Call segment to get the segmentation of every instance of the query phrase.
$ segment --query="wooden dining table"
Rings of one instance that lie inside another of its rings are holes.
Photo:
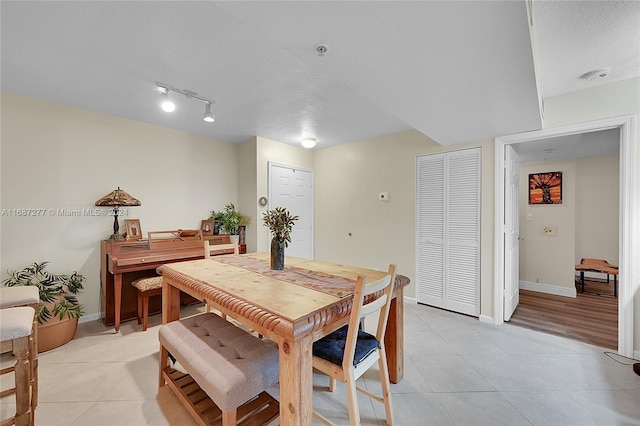
[[[381,278],[388,272],[286,256],[284,271],[274,271],[269,269],[269,253],[253,253],[244,255],[227,255],[214,258],[173,263],[159,267],[158,271],[163,277],[163,324],[180,319],[180,291],[185,292],[203,301],[277,343],[279,348],[280,386],[280,424],[285,425],[312,425],[312,399],[313,393],[312,342],[347,324],[352,305],[353,289],[358,275],[365,275],[370,282]],[[403,377],[403,288],[410,282],[407,277],[397,274],[385,341],[391,381],[397,384]]]

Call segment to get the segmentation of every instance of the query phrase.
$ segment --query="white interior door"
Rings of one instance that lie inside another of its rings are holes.
[[[313,232],[314,216],[313,171],[269,162],[269,210],[278,207],[286,207],[292,215],[297,215],[300,219],[295,223],[291,238],[291,242],[285,250],[285,255],[313,259]]]
[[[504,235],[505,241],[505,266],[504,271],[505,275],[504,280],[505,285],[504,320],[508,322],[519,302],[519,189],[519,159],[517,154],[510,145],[505,145],[505,152],[505,231]]]

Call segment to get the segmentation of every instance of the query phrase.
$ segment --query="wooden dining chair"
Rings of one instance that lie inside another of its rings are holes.
[[[29,362],[30,370],[31,398],[31,414],[33,418],[38,402],[38,327],[38,312],[40,300],[40,295],[38,287],[34,286],[14,286],[10,287],[0,287],[0,309],[19,307],[30,307],[34,309],[35,313],[33,320],[32,332],[30,336]]]
[[[235,240],[231,243],[225,244],[218,244],[210,245],[209,241],[205,239],[204,244],[204,259],[210,259],[212,254],[220,254],[219,252],[223,250],[233,250],[233,254],[238,255],[239,253],[239,246],[237,240]],[[206,312],[210,312],[211,308],[205,299]],[[222,319],[226,319],[226,314],[221,314]]]
[[[30,354],[34,347],[31,342],[34,330],[34,319],[36,312],[34,308],[29,306],[0,308],[0,342],[11,342],[13,356],[15,360],[13,365],[0,370],[1,375],[13,373],[13,380],[2,379],[3,389],[0,395],[3,398],[13,395],[15,396],[15,415],[2,419],[1,425],[31,426],[35,424],[34,412],[35,408],[32,404],[33,392],[31,379],[33,375],[32,366],[33,358]],[[2,412],[2,417],[10,410],[3,407]],[[5,386],[5,383],[13,383],[13,387]]]
[[[211,245],[209,241],[205,239],[204,244],[204,259],[210,259],[212,255],[220,254],[219,252],[223,250],[232,250],[235,255],[239,254],[239,246],[237,241],[235,239],[232,243],[224,244],[217,244]]]
[[[384,338],[392,295],[396,266],[391,264],[385,277],[367,284],[365,276],[358,276],[355,289],[352,309],[348,325],[341,328],[313,343],[313,367],[329,376],[329,390],[333,392],[336,379],[346,384],[350,421],[351,425],[360,425],[360,418],[356,390],[384,404],[387,424],[393,425],[393,417],[389,377],[384,345]],[[356,386],[355,381],[377,362],[378,364],[382,389],[382,397]],[[360,328],[361,319],[368,316],[375,319],[376,334],[370,334]],[[319,413],[314,411],[314,415],[326,424],[331,425],[330,421]]]

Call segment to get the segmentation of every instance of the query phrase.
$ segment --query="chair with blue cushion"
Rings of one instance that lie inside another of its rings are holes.
[[[358,276],[354,294],[353,305],[348,324],[313,343],[313,367],[329,376],[329,389],[333,392],[336,378],[346,384],[351,425],[360,425],[360,418],[356,390],[384,404],[387,424],[393,425],[392,407],[390,395],[390,383],[384,345],[384,338],[392,295],[396,266],[392,264],[384,278],[367,284],[365,276]],[[382,397],[356,386],[356,380],[377,362],[379,368],[382,391]],[[375,334],[368,333],[360,328],[361,320],[368,316],[375,319]],[[331,425],[331,421],[314,411],[315,416],[325,423]]]

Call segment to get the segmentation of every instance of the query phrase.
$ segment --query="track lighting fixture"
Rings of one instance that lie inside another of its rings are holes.
[[[209,102],[205,102],[205,110],[203,118],[205,122],[214,122],[215,120],[215,118],[212,113],[211,108],[211,103]]]
[[[175,104],[174,102],[170,100],[169,96],[168,89],[164,88],[161,88],[161,108],[166,112],[173,112],[175,109]]]
[[[169,92],[179,93],[187,97],[199,100],[205,103],[205,111],[203,116],[203,120],[210,123],[216,121],[211,109],[211,104],[216,101],[199,95],[195,92],[188,90],[180,90],[163,83],[156,82],[156,85],[161,93],[161,108],[167,112],[173,112],[177,106],[173,103],[169,97]]]

